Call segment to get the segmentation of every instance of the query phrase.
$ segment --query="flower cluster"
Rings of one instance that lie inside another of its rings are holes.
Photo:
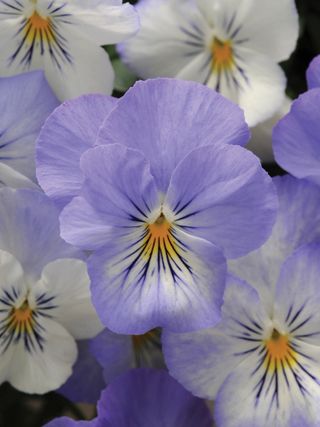
[[[291,110],[273,129],[273,147],[276,160],[289,174],[271,178],[253,153],[244,147],[250,139],[249,127],[270,117],[280,107],[285,91],[285,76],[277,64],[291,54],[298,35],[298,19],[293,0],[272,1],[252,0],[140,0],[135,8],[119,0],[78,0],[70,3],[57,0],[0,0],[0,107],[1,113],[0,140],[0,383],[8,382],[20,392],[40,395],[54,390],[75,402],[97,404],[96,418],[77,421],[65,416],[49,421],[46,427],[213,427],[316,427],[320,425],[320,263],[320,155],[318,142],[320,83],[320,56],[313,60],[307,72],[309,90],[292,103]],[[119,97],[110,95],[114,87],[114,70],[103,45],[117,43],[122,60],[142,78]]]

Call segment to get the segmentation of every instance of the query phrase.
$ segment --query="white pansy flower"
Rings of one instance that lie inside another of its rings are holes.
[[[120,42],[136,32],[138,28],[138,22],[137,15],[132,6],[128,4],[122,5],[122,0],[82,0],[72,1],[50,0],[0,0],[0,75],[7,76],[35,69],[44,69],[47,79],[60,100],[74,97],[89,92],[111,93],[113,87],[114,73],[108,55],[100,46]]]
[[[89,280],[85,262],[78,257],[84,256],[62,240],[59,236],[58,211],[49,199],[40,192],[31,190],[14,190],[3,187],[0,191],[0,383],[8,381],[16,388],[23,392],[40,394],[59,388],[72,373],[72,367],[77,357],[76,339],[92,338],[103,329],[91,302]]]
[[[268,118],[279,109],[284,98],[284,91],[286,83],[284,75],[277,63],[288,58],[295,46],[298,35],[298,17],[293,0],[178,0],[141,0],[137,7],[141,24],[141,28],[137,35],[121,45],[119,49],[123,59],[141,78],[164,76],[198,81],[218,91],[241,106],[245,112],[247,122],[252,126]]]

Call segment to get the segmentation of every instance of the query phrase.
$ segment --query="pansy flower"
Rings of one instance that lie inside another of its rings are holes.
[[[241,259],[232,261],[230,270],[235,274],[229,276],[222,309],[222,320],[217,327],[187,334],[175,334],[164,332],[163,342],[165,358],[172,375],[197,396],[215,399],[215,420],[217,427],[271,426],[282,427],[302,426],[315,427],[320,423],[319,411],[320,391],[320,339],[319,322],[320,290],[318,281],[320,272],[319,265],[320,242],[319,189],[314,185],[288,176],[275,179],[280,201],[279,215],[272,236],[261,248]]]
[[[89,281],[85,262],[79,258],[82,254],[59,238],[58,212],[52,202],[40,192],[31,190],[14,190],[4,187],[0,192],[0,361],[0,382],[8,381],[16,388],[24,392],[41,394],[57,388],[62,385],[71,374],[73,364],[78,356],[75,340],[93,337],[101,330],[101,326],[90,300]]]
[[[284,75],[277,63],[288,58],[295,46],[298,35],[298,17],[295,6],[294,0],[257,0],[253,1],[213,0],[140,0],[137,5],[141,26],[138,34],[120,45],[119,51],[125,63],[141,77],[148,78],[161,76],[193,80],[204,84],[218,91],[241,106],[245,110],[246,120],[250,126],[267,119],[280,108],[283,101],[286,82]]]
[[[215,92],[199,84],[169,79],[158,79],[138,83],[119,100],[102,125],[95,146],[80,155],[80,165],[71,172],[63,169],[65,151],[53,146],[53,140],[64,146],[67,140],[70,151],[79,138],[68,138],[71,132],[77,134],[80,126],[84,129],[85,123],[71,125],[58,109],[47,122],[39,138],[38,156],[39,180],[45,191],[56,197],[62,196],[75,175],[79,194],[66,205],[60,217],[62,235],[65,240],[82,248],[95,251],[88,262],[94,304],[104,324],[115,333],[141,334],[160,325],[178,331],[194,330],[217,323],[225,279],[225,257],[234,258],[245,254],[262,244],[269,235],[275,218],[276,198],[271,180],[263,170],[257,158],[237,144],[245,144],[249,133],[239,108]]]
[[[48,423],[44,427],[126,427],[130,426],[149,427],[156,427],[160,426],[173,427],[212,427],[212,421],[211,416],[205,402],[193,396],[168,375],[166,371],[146,369],[136,369],[118,377],[104,390],[98,403],[98,417],[91,421],[75,421],[65,417],[59,418]]]
[[[127,4],[122,5],[122,0],[78,0],[74,2],[64,2],[60,0],[0,0],[0,35],[1,39],[0,56],[0,75],[8,76],[34,69],[44,69],[49,83],[60,100],[74,97],[87,92],[96,92],[111,93],[113,86],[114,73],[107,54],[100,46],[119,42],[132,35],[137,31],[139,25],[136,12],[131,5]]]
[[[17,76],[0,79],[0,186],[8,186],[16,188],[22,187],[37,188],[36,183],[34,157],[35,155],[35,142],[42,125],[50,113],[58,106],[58,102],[45,79],[43,73],[39,71],[29,72]]]
[[[319,143],[320,121],[320,113],[318,108],[320,100],[320,57],[316,57],[312,62],[307,72],[308,83],[310,90],[300,96],[293,102],[290,112],[275,126],[273,134],[273,147],[276,161],[287,171],[298,178],[305,178],[319,185],[320,183],[320,147]]]

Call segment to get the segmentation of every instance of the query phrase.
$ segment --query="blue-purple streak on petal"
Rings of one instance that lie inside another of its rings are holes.
[[[116,378],[102,394],[98,406],[98,414],[109,422],[111,427],[128,427],[129,425],[143,427],[160,427],[164,426],[169,427],[212,427],[212,421],[209,410],[206,406],[205,402],[193,396],[172,378],[164,370],[134,369]]]
[[[106,385],[106,381],[104,380],[102,368],[90,351],[90,341],[84,340],[77,342],[78,348],[78,358],[73,368],[73,372],[67,381],[58,391],[58,392],[74,402],[82,402],[96,404],[100,396],[101,392]]]
[[[218,145],[198,148],[191,152],[182,160],[173,173],[165,201],[175,213],[175,223],[192,234],[206,239],[222,248],[227,258],[239,257],[260,246],[269,236],[275,221],[278,204],[275,190],[271,179],[262,168],[258,159],[250,152],[242,147],[229,145]]]
[[[249,137],[249,130],[244,120],[243,113],[240,108],[214,91],[198,83],[168,79],[155,79],[136,83],[118,102],[117,106],[105,121],[101,128],[98,138],[98,144],[118,143],[142,151],[151,165],[151,172],[155,178],[160,191],[166,191],[173,170],[188,152],[200,146],[221,143],[245,145]]]
[[[58,210],[52,201],[41,192],[30,190],[14,190],[7,188],[0,189],[0,248],[9,252],[15,256],[22,265],[25,273],[34,278],[38,278],[44,266],[55,259],[62,258],[83,258],[83,254],[62,240],[59,234]]]
[[[117,100],[111,96],[99,95],[85,95],[78,98],[63,103],[49,118],[46,122],[38,138],[36,157],[37,171],[37,176],[40,184],[46,193],[57,202],[60,206],[64,206],[73,197],[78,195],[83,181],[83,177],[79,164],[81,155],[88,149],[94,146],[97,134],[100,126],[104,120],[116,105]]]
[[[143,239],[138,240],[136,235],[125,237],[115,235],[105,247],[93,254],[88,261],[88,269],[91,281],[92,299],[101,321],[111,330],[118,333],[133,334],[142,334],[155,327],[166,327],[174,331],[183,332],[211,326],[217,323],[220,318],[220,308],[225,282],[225,262],[222,252],[210,242],[189,235],[178,230],[174,233],[177,244],[177,256],[173,259],[161,250],[156,249],[150,256],[136,256],[143,250]]]
[[[0,162],[12,168],[33,181],[36,181],[34,160],[36,139],[41,128],[48,116],[59,104],[48,84],[42,71],[34,71],[11,77],[4,77],[0,78],[0,114],[1,118],[0,131]]]
[[[311,62],[307,70],[307,71],[306,75],[309,89],[318,88],[320,88],[320,55],[317,55]]]
[[[320,122],[320,113],[318,108],[320,101],[320,89],[313,89],[300,96],[297,100],[293,101],[290,112],[282,119],[278,122],[273,131],[273,147],[275,158],[279,165],[291,174],[298,178],[306,178],[320,186],[320,146],[319,142]]]

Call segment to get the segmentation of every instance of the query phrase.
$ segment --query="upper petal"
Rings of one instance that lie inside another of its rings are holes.
[[[247,126],[244,121],[243,114],[239,108],[215,92],[197,83],[167,79],[156,79],[143,82],[139,82],[120,99],[116,107],[103,124],[98,140],[99,144],[119,143],[142,151],[151,166],[151,172],[155,179],[160,190],[166,191],[171,174],[179,162],[193,149],[199,146],[224,143],[245,145],[249,135]]]
[[[59,205],[63,205],[70,201],[72,197],[78,195],[83,181],[83,175],[80,169],[80,157],[85,151],[93,146],[100,126],[105,118],[116,105],[116,99],[108,96],[98,95],[85,95],[76,99],[65,102],[49,117],[42,129],[38,139],[36,163],[37,163],[37,177],[40,184],[48,196],[55,200]]]
[[[307,70],[307,80],[309,89],[318,88],[320,87],[320,55],[317,55],[312,61],[309,66]]]
[[[319,110],[317,107],[320,101],[320,89],[313,89],[300,96],[297,100],[293,101],[290,112],[275,126],[273,133],[273,147],[276,161],[286,170],[298,178],[306,178],[319,185],[320,184],[319,163],[320,156],[319,133]]]

